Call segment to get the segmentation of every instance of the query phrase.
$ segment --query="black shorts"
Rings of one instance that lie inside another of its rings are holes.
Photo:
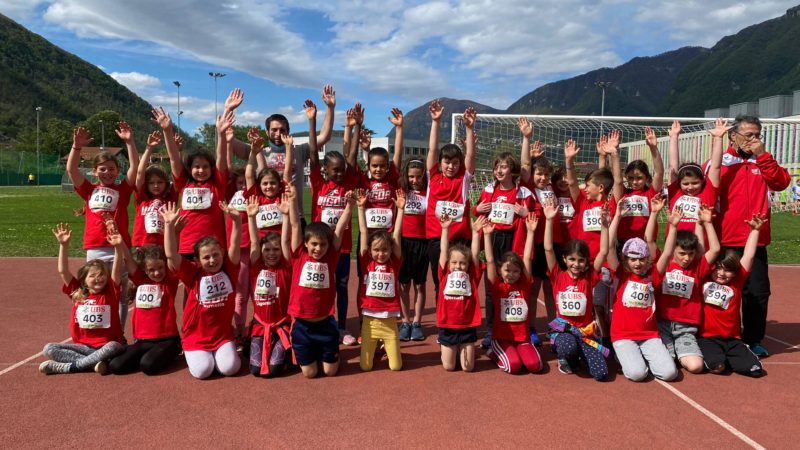
[[[531,275],[535,278],[547,278],[548,265],[543,244],[534,244],[534,255],[532,263],[532,271]],[[561,255],[560,246],[557,244],[553,244],[555,254],[557,261],[561,259]]]
[[[402,249],[403,261],[399,275],[399,283],[406,284],[412,281],[418,285],[426,282],[428,271],[428,240],[424,238],[402,238]]]
[[[454,346],[473,343],[477,342],[477,327],[471,327],[469,328],[461,329],[439,328],[438,333],[438,339],[440,344],[448,346]]]
[[[339,361],[339,334],[334,317],[330,316],[325,319],[318,322],[307,321],[300,319],[296,319],[291,330],[292,347],[298,364],[302,366],[311,365],[320,360],[327,363],[335,363]]]
[[[759,377],[762,373],[763,369],[758,357],[740,339],[732,338],[710,337],[697,337],[698,345],[703,355],[705,365],[710,370],[720,366],[725,365],[736,373],[748,376]]]

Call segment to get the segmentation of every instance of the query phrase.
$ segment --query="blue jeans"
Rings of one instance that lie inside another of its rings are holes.
[[[348,285],[351,262],[349,252],[340,254],[335,276],[337,299],[337,321],[338,329],[342,330],[346,329],[346,325],[348,302]]]

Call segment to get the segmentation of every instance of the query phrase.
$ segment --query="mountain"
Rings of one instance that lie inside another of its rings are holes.
[[[759,98],[782,94],[789,94],[800,88],[800,11],[793,7],[786,15],[744,29],[734,35],[725,37],[701,57],[692,60],[676,78],[672,93],[657,112],[666,115],[702,116],[704,110],[747,101],[758,101]]]
[[[506,112],[510,114],[553,114],[600,115],[602,90],[594,85],[596,81],[612,82],[606,89],[605,108],[605,115],[651,115],[656,112],[670,93],[678,75],[688,64],[706,54],[708,50],[701,47],[684,47],[679,49],[650,57],[637,57],[615,68],[602,68],[565,80],[549,83],[527,94],[509,106]]]
[[[0,13],[0,98],[0,135],[14,139],[24,131],[28,133],[36,127],[36,106],[42,106],[41,118],[42,124],[53,117],[76,124],[101,111],[115,111],[134,128],[137,142],[141,141],[139,148],[143,149],[147,133],[155,127],[150,122],[150,105],[97,67],[55,46],[42,37],[29,31]],[[107,146],[119,145],[113,130],[114,124],[106,123],[105,136]],[[99,145],[100,137],[95,135],[95,140]]]
[[[444,115],[440,125],[439,141],[450,141],[451,136],[451,125],[450,114],[457,112],[463,112],[469,107],[473,107],[478,114],[488,114],[501,113],[505,112],[470,100],[459,100],[447,98],[438,98],[444,109]],[[431,100],[423,105],[412,110],[404,113],[404,139],[428,141],[430,134],[430,125],[431,121],[429,111],[429,107],[433,100]],[[386,135],[391,138],[394,138],[394,128]]]

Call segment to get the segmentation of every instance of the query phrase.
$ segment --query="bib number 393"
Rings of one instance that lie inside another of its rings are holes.
[[[694,287],[694,278],[685,275],[678,271],[671,271],[666,273],[665,279],[662,284],[662,293],[665,294],[686,298],[690,298]]]

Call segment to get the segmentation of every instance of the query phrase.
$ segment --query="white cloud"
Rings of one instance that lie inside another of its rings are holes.
[[[153,89],[160,87],[161,83],[159,79],[153,76],[133,71],[125,73],[115,72],[108,74],[118,82],[134,92],[140,92]]]

